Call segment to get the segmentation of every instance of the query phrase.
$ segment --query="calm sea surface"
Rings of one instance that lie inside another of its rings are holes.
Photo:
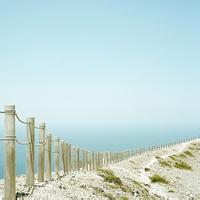
[[[54,139],[58,136],[68,142],[75,146],[79,146],[80,148],[84,148],[89,150],[100,151],[117,151],[129,149],[135,149],[143,147],[147,147],[151,145],[164,144],[175,141],[178,141],[179,139],[192,137],[198,135],[198,130],[191,130],[183,131],[185,130],[161,129],[137,129],[115,130],[111,128],[107,129],[94,129],[87,129],[85,128],[80,130],[75,128],[67,131],[70,132],[64,134],[64,130],[56,131],[52,134]],[[17,175],[25,174],[26,158],[26,146],[23,146],[16,144],[16,171]],[[4,174],[4,142],[0,142],[0,178],[3,178]],[[16,129],[16,135],[20,140],[25,141],[25,130],[21,130],[21,127]],[[35,157],[36,161],[35,164],[35,168],[37,168],[37,146],[35,152]],[[3,137],[3,129],[1,126],[0,137]],[[35,140],[38,141],[37,132],[35,133],[36,137]],[[53,165],[53,158],[52,163]]]

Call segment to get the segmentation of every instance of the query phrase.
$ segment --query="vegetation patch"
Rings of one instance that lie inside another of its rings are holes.
[[[106,182],[113,183],[120,186],[122,185],[122,182],[120,178],[113,175],[111,176],[104,176],[104,179]]]
[[[187,164],[186,162],[180,161],[178,163],[177,161],[174,165],[174,167],[178,168],[179,169],[188,170],[192,170],[192,167]]]
[[[161,175],[156,174],[154,175],[149,177],[149,178],[151,181],[151,182],[155,183],[159,183],[168,184],[169,183],[166,179],[166,178],[159,176]]]
[[[105,181],[111,183],[113,183],[117,185],[121,186],[123,185],[121,179],[118,177],[114,175],[113,171],[106,169],[99,169],[98,172],[99,172],[99,176],[101,176],[104,180]]]
[[[120,188],[123,192],[128,193],[132,191],[132,189],[128,186],[123,185],[121,186],[120,187]]]
[[[172,167],[170,163],[164,160],[160,160],[159,163],[162,167],[167,167],[171,168]]]
[[[135,180],[132,180],[135,187],[136,186],[140,188],[144,187],[137,181]]]
[[[133,184],[133,186],[137,189],[136,192],[141,195],[142,198],[145,199],[149,199],[149,192],[146,188],[146,186],[145,188],[142,184],[135,180],[132,180]]]
[[[183,153],[191,157],[195,156],[189,151],[184,151]]]
[[[100,174],[109,175],[114,175],[113,171],[112,171],[108,169],[97,169],[97,170]]]
[[[188,157],[184,154],[182,152],[179,156],[182,158],[186,158]]]
[[[109,193],[104,193],[106,194],[102,195],[110,200],[115,200],[116,199],[113,195]]]
[[[120,186],[113,184],[109,184],[108,186],[113,189],[115,189],[115,190],[120,188]]]
[[[123,185],[109,184],[108,186],[113,189],[115,190],[119,189],[124,192],[127,193],[131,193],[132,189],[130,187]]]
[[[170,190],[167,192],[171,193],[174,193],[174,190]]]
[[[97,194],[101,194],[104,193],[104,190],[101,188],[91,186],[91,188],[93,188]]]
[[[191,150],[195,150],[195,148],[191,147],[188,148]]]
[[[172,155],[168,157],[175,161],[177,161],[177,156],[176,155]]]
[[[96,194],[97,194],[104,197],[108,198],[110,200],[115,200],[116,199],[112,194],[108,193],[107,193],[101,188],[91,186],[91,188],[93,188],[95,190]]]

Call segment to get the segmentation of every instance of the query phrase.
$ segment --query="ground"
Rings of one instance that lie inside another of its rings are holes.
[[[180,200],[200,200],[200,141],[198,140],[180,144],[160,150],[156,150],[147,152],[116,164],[110,165],[96,171],[88,171],[74,172],[69,175],[63,177],[59,180],[54,179],[51,181],[43,183],[36,183],[35,188],[27,188],[24,186],[25,182],[25,177],[23,176],[17,177],[17,195],[18,199],[41,200],[55,200],[72,199],[76,200],[87,199],[101,200],[106,199],[115,200],[126,200],[130,199],[137,200],[155,200],[159,199]],[[3,196],[3,179],[0,182],[0,195]]]

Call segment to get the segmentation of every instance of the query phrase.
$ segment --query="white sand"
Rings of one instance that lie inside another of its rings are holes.
[[[139,199],[144,200],[153,199],[186,200],[196,200],[200,199],[200,141],[197,140],[190,143],[186,143],[169,148],[146,153],[129,159],[125,161],[105,167],[105,169],[109,169],[113,171],[116,177],[120,178],[123,184],[119,186],[116,184],[107,182],[98,174],[100,173],[95,171],[83,172],[73,172],[72,174],[62,177],[61,180],[54,180],[40,184],[36,182],[35,188],[27,188],[24,186],[25,182],[25,177],[23,176],[17,177],[17,191],[20,196],[25,196],[17,199],[44,200],[55,200],[72,199],[76,200],[87,199],[123,199],[125,196],[128,199]],[[178,158],[189,164],[192,168],[192,170],[188,170],[178,169],[173,166],[175,162],[169,156],[174,154],[178,155]],[[168,184],[156,183],[152,183],[148,177],[158,173],[161,176],[166,178],[169,182]],[[159,163],[159,158],[155,158],[155,156],[170,162],[172,167],[161,166]],[[188,149],[194,156],[192,157],[188,156],[185,158],[180,158],[179,154]],[[3,179],[0,182],[0,200],[3,195]],[[149,168],[151,171],[145,171],[144,168]]]

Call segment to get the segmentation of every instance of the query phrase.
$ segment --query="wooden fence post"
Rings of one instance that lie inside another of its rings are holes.
[[[72,150],[71,152],[72,148],[70,143],[68,146],[69,158],[68,156],[69,162],[69,172],[73,171],[72,170]]]
[[[65,144],[65,165],[66,169],[65,170],[68,175],[69,173],[69,151],[68,144],[69,143]]]
[[[4,107],[5,113],[5,118],[4,122],[5,130],[5,136],[8,140],[5,141],[5,180],[4,185],[5,189],[4,190],[4,194],[5,200],[15,200],[16,198],[16,180],[15,167],[16,163],[15,152],[15,106],[13,105],[7,105]]]
[[[76,153],[76,148],[74,147],[72,147],[73,163],[73,171],[76,171],[76,167],[77,165],[76,160],[77,162]]]
[[[92,152],[92,170],[95,170],[95,154],[96,153]]]
[[[88,151],[88,170],[91,170],[91,153],[92,152]]]
[[[100,168],[100,154],[101,153],[97,152],[97,168]]]
[[[62,160],[62,166],[64,175],[66,175],[66,171],[65,160],[65,153],[64,148],[65,150],[65,144],[63,140],[61,143]]]
[[[80,170],[80,150],[81,149],[77,148],[77,166],[79,172]]]
[[[27,146],[26,161],[26,186],[34,186],[35,181],[34,170],[34,151],[35,131],[35,121],[33,117],[29,118],[28,117],[26,121],[27,123],[26,135],[28,144]]]
[[[46,148],[47,155],[46,153],[47,157],[46,170],[46,178],[47,180],[51,180],[51,134],[48,134],[46,138],[46,145],[47,143],[46,147],[47,149]]]
[[[55,153],[54,151],[55,155],[55,172],[58,179],[60,179],[59,170],[60,172],[60,162],[59,158],[60,150],[60,140],[58,137],[55,142]]]
[[[67,154],[66,156],[67,150],[67,145],[65,142],[63,148],[64,162],[65,170],[65,174],[67,174]]]
[[[38,171],[37,178],[38,182],[44,182],[44,167],[45,151],[45,123],[41,123],[39,126],[39,141],[38,156]]]
[[[83,148],[82,153],[82,170],[85,170],[86,167],[84,166],[86,166],[85,161],[86,163],[85,156],[85,150]]]
[[[88,171],[88,151],[86,149],[85,153],[86,161],[86,171]]]

